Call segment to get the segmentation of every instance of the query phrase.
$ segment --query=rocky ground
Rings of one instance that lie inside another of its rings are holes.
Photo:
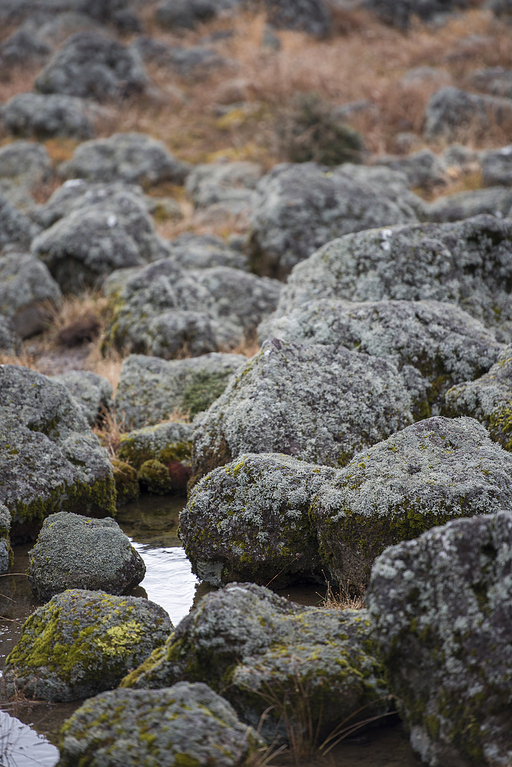
[[[5,664],[2,695],[50,701],[85,701],[62,728],[60,765],[262,766],[283,746],[297,761],[304,753],[325,756],[341,732],[400,715],[417,758],[429,766],[500,767],[512,763],[510,616],[512,515],[512,4],[506,0],[397,0],[4,0],[0,9],[0,575],[12,566],[12,545],[33,540],[28,577],[39,603]],[[161,606],[124,594],[144,578],[144,564],[113,517],[141,493],[187,495],[179,532],[195,573],[216,588],[175,629]],[[362,609],[298,607],[268,589],[326,579],[350,596],[366,594]]]

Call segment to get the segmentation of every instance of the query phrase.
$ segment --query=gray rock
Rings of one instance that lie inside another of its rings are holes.
[[[213,68],[225,65],[226,61],[213,50],[201,45],[187,47],[171,46],[147,36],[141,36],[133,43],[133,47],[144,61],[156,64],[160,67],[169,69],[185,77],[202,73],[207,74]]]
[[[15,136],[32,137],[42,140],[55,137],[68,137],[81,140],[93,138],[95,131],[91,111],[82,100],[71,96],[61,95],[45,95],[30,93],[23,93],[14,96],[7,102],[3,109],[2,117],[7,130]]]
[[[490,0],[486,5],[490,8],[495,15],[500,18],[504,18],[504,20],[508,20],[512,15],[512,4],[511,0]]]
[[[445,224],[419,224],[378,229],[347,235],[326,245],[305,262],[296,266],[281,294],[277,312],[280,316],[313,299],[324,298],[353,301],[406,300],[434,300],[455,304],[488,326],[495,327],[498,340],[508,342],[512,337],[512,306],[508,287],[512,272],[512,220],[482,215],[461,222]]]
[[[245,453],[281,452],[307,461],[334,466],[345,465],[355,452],[379,441],[412,422],[411,401],[403,380],[394,365],[383,359],[353,352],[341,346],[324,346],[313,344],[297,344],[271,339],[231,380],[225,391],[206,413],[195,421],[193,468],[195,479]]]
[[[186,678],[190,681],[204,681],[228,699],[246,722],[256,727],[260,724],[262,734],[271,742],[277,737],[286,737],[282,718],[285,710],[293,734],[297,737],[305,736],[306,723],[299,713],[307,695],[314,733],[318,727],[319,735],[330,731],[347,717],[353,722],[385,712],[387,691],[382,681],[382,670],[372,656],[369,634],[369,623],[366,611],[332,610],[300,606],[253,583],[238,583],[207,595],[189,617],[181,622],[162,650],[150,658],[145,667],[137,670],[123,681],[123,685],[141,688],[162,688]],[[267,714],[260,723],[260,718],[265,710]]]
[[[50,158],[45,147],[33,142],[19,140],[0,148],[0,193],[6,197],[14,206],[29,208],[34,207],[34,202],[30,195],[33,190],[43,183],[47,182],[51,177],[52,171]]]
[[[45,519],[35,545],[29,553],[28,579],[33,593],[39,601],[45,602],[67,589],[101,590],[111,594],[119,595],[138,585],[144,578],[146,569],[143,561],[117,523],[110,518],[100,520],[88,518],[70,512],[58,512]]]
[[[192,200],[197,208],[204,208],[219,203],[232,207],[234,213],[251,206],[254,198],[254,191],[263,172],[262,167],[256,163],[244,161],[238,162],[221,162],[198,165],[193,168],[189,175],[185,186],[187,194]]]
[[[231,247],[219,237],[211,235],[196,235],[187,232],[176,239],[168,242],[172,257],[182,268],[191,269],[205,269],[218,266],[235,268],[244,270],[248,269],[247,259],[245,255]]]
[[[0,45],[0,62],[3,69],[7,69],[16,66],[22,66],[27,67],[44,64],[48,60],[53,50],[42,40],[38,36],[27,29],[19,28],[3,41]]]
[[[509,763],[512,756],[511,719],[509,703],[509,681],[512,658],[509,638],[512,628],[510,617],[511,586],[512,516],[507,510],[492,515],[454,521],[425,533],[420,538],[388,548],[375,563],[366,597],[374,627],[373,634],[379,656],[385,666],[391,690],[395,695],[410,735],[411,745],[423,764],[471,766],[477,764],[495,767]]]
[[[441,158],[429,149],[421,149],[405,157],[394,157],[385,155],[375,158],[375,164],[384,166],[397,171],[404,173],[411,188],[419,187],[428,190],[435,186],[446,184],[447,180],[446,171],[446,167]]]
[[[77,11],[88,15],[102,24],[112,22],[116,25],[116,21],[123,12],[130,12],[130,6],[139,4],[130,0],[77,0],[76,7]]]
[[[319,466],[279,454],[244,454],[228,465],[216,469],[202,479],[193,489],[186,508],[180,513],[180,536],[194,573],[216,587],[231,581],[246,580],[264,585],[272,582],[272,588],[282,588],[298,580],[317,577],[321,581],[322,564],[314,523],[309,514],[310,503],[324,485],[334,478],[337,470],[324,466]]]
[[[118,454],[119,458],[138,469],[148,460],[156,460],[165,465],[172,461],[189,462],[192,449],[193,424],[184,422],[174,421],[146,427],[126,433],[121,434]]]
[[[444,394],[453,384],[477,378],[496,361],[502,347],[482,324],[457,307],[434,301],[385,301],[360,303],[327,299],[309,302],[293,310],[290,314],[263,322],[259,329],[260,342],[269,337],[276,337],[292,343],[340,344],[351,350],[386,359],[394,364],[402,373],[413,400],[413,414],[422,418],[438,413],[444,404]]]
[[[166,0],[159,4],[155,13],[155,19],[164,29],[193,29],[199,24],[204,23],[215,17],[217,10],[214,0]]]
[[[0,314],[0,351],[9,354],[17,356],[21,349],[21,340],[15,333],[11,319],[8,317]]]
[[[314,499],[310,512],[315,522],[324,565],[337,582],[359,585],[368,583],[373,560],[388,546],[415,537],[432,527],[462,516],[472,516],[498,511],[512,502],[512,456],[491,441],[484,427],[472,418],[451,419],[434,417],[412,425],[370,449],[359,453]]]
[[[476,95],[448,85],[436,92],[431,98],[426,109],[424,135],[429,140],[440,138],[450,141],[455,140],[460,132],[466,130],[471,126],[473,130],[483,133],[488,130],[490,114],[497,124],[504,126],[512,119],[512,99]]]
[[[321,0],[264,0],[264,6],[271,24],[279,29],[291,29],[304,32],[322,38],[326,37],[333,32],[332,18],[329,4]]]
[[[491,150],[483,152],[481,156],[482,175],[484,183],[488,186],[497,185],[512,186],[512,146],[507,146],[497,150]]]
[[[330,169],[311,163],[278,165],[259,182],[251,219],[252,225],[250,251],[252,267],[257,273],[277,277],[285,277],[295,264],[311,255],[320,246],[341,235],[377,226],[416,221],[417,217],[407,197],[407,185],[402,174],[394,175],[399,191],[387,183],[385,189],[375,183],[375,173],[370,181],[369,170],[385,172],[388,178],[394,174],[385,168],[346,171],[345,167]],[[368,180],[360,180],[363,173]]]
[[[64,725],[59,767],[73,767],[80,762],[83,767],[113,767],[120,764],[130,767],[153,763],[163,767],[175,767],[180,761],[199,766],[213,764],[219,767],[242,767],[254,752],[265,746],[264,741],[255,731],[240,722],[230,704],[204,684],[182,682],[167,689],[157,691],[120,689],[100,695],[85,702]]]
[[[116,41],[93,32],[78,32],[67,39],[64,45],[53,57],[36,79],[35,86],[37,91],[44,94],[55,93],[84,98],[90,98],[100,101],[125,98],[133,94],[142,92],[148,84],[148,78],[140,60],[134,51],[121,45]]]
[[[457,9],[466,7],[468,4],[467,0],[419,0],[375,0],[363,0],[363,6],[376,14],[384,22],[402,29],[408,28],[412,17],[417,16],[424,21],[428,21],[434,18],[438,14]]]
[[[176,412],[199,412],[208,408],[226,387],[230,376],[241,368],[248,358],[240,355],[213,353],[204,356],[168,362],[158,358],[141,355],[130,355],[123,363],[116,395],[116,407],[118,416],[124,418],[124,423],[127,427],[136,429],[157,424],[167,419]]]
[[[468,82],[470,86],[478,90],[497,96],[508,98],[512,98],[512,70],[506,70],[502,67],[481,69],[474,72],[468,77]]]
[[[80,407],[88,423],[92,426],[101,422],[105,415],[113,410],[113,391],[111,383],[102,376],[87,370],[71,370],[64,373],[53,376],[54,380],[64,385],[69,390]]]
[[[83,143],[76,150],[72,159],[62,164],[59,169],[63,176],[70,178],[80,178],[95,182],[103,182],[120,181],[138,184],[146,187],[165,182],[182,183],[188,172],[188,165],[175,159],[162,142],[140,133],[119,133],[106,138]]]
[[[478,153],[472,149],[460,143],[452,143],[441,154],[442,162],[446,165],[448,169],[453,168],[460,173],[465,173],[480,170]]]
[[[11,515],[7,508],[2,504],[0,504],[0,575],[6,574],[13,559],[13,553],[10,545],[9,534],[11,523]]]
[[[33,223],[32,220],[18,210],[8,201],[4,195],[0,194],[0,249],[4,249],[7,246],[12,246],[24,249],[28,249],[32,240],[40,231],[40,227]]]
[[[22,338],[28,338],[47,329],[52,316],[50,307],[59,308],[62,302],[62,296],[59,286],[51,276],[47,267],[35,257],[25,253],[13,252],[6,252],[0,259],[0,313],[10,318],[14,332]]]
[[[482,214],[488,214],[500,218],[508,217],[512,207],[512,190],[501,187],[494,187],[486,189],[480,189],[472,191],[462,192],[440,197],[431,203],[426,205],[426,214],[425,218],[429,221],[439,223],[446,223],[458,221]]]
[[[20,639],[6,660],[3,678],[9,695],[21,690],[28,697],[52,702],[77,700],[117,686],[126,673],[144,661],[154,649],[162,645],[173,628],[165,609],[146,599],[122,596],[113,596],[102,591],[70,589],[55,596],[45,605],[37,609],[23,625]]]
[[[11,512],[14,524],[25,526],[29,530],[55,511],[72,511],[100,516],[115,515],[115,489],[112,471],[106,450],[101,447],[97,437],[91,432],[79,407],[64,386],[31,369],[10,365],[2,365],[0,371],[0,500]]]

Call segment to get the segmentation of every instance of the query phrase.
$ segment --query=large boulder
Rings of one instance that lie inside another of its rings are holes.
[[[181,682],[169,688],[156,691],[120,689],[102,694],[85,702],[64,724],[61,731],[61,743],[59,767],[93,767],[101,763],[102,767],[115,767],[121,763],[126,767],[138,767],[143,764],[156,764],[160,767],[177,767],[181,765],[228,767],[243,767],[254,752],[265,746],[264,741],[254,730],[241,723],[230,704],[204,684]]]
[[[126,427],[136,429],[157,424],[177,414],[189,413],[193,415],[207,409],[216,398],[220,396],[226,387],[230,376],[241,368],[248,359],[242,355],[214,353],[193,358],[171,361],[140,355],[130,355],[123,363],[116,395],[116,407],[118,415]]]
[[[270,23],[278,28],[291,29],[308,33],[321,38],[326,37],[333,31],[331,12],[329,3],[322,0],[264,0],[263,6],[267,12]]]
[[[367,613],[348,610],[342,611],[299,606],[261,586],[249,583],[230,585],[205,597],[191,615],[180,623],[174,635],[139,668],[123,681],[122,687],[163,688],[182,680],[205,682],[228,699],[246,722],[256,728],[260,723],[262,734],[270,740],[283,735],[285,715],[294,735],[306,738],[308,723],[299,715],[306,696],[311,717],[311,732],[327,733],[349,716],[354,722],[385,711],[387,692],[382,681],[382,670],[372,657]]]
[[[60,510],[103,516],[115,515],[115,487],[108,455],[90,429],[79,407],[65,387],[30,369],[11,365],[2,365],[0,371],[0,502],[7,506],[13,517],[13,525],[21,526],[21,531],[30,531],[52,513]]]
[[[231,380],[224,392],[205,414],[195,420],[193,467],[196,479],[244,453],[280,452],[308,461],[333,466],[344,466],[355,452],[376,443],[411,423],[411,401],[402,378],[393,364],[383,359],[353,352],[341,346],[325,346],[313,344],[297,344],[271,339]]]
[[[57,52],[36,79],[35,88],[39,93],[48,94],[55,93],[84,98],[91,98],[99,101],[124,98],[133,94],[142,92],[149,82],[139,56],[131,49],[125,47],[115,40],[93,32],[79,32],[68,38],[61,49]]]
[[[345,234],[375,227],[417,221],[417,215],[411,203],[412,193],[408,191],[405,176],[384,168],[367,168],[362,171],[350,171],[344,166],[332,169],[312,163],[279,164],[259,182],[253,207],[250,249],[252,267],[257,273],[284,278],[296,264],[309,256],[318,248],[333,239]],[[387,183],[375,183],[381,176]]]
[[[74,701],[116,687],[129,670],[135,668],[147,658],[154,649],[164,644],[173,627],[165,609],[143,598],[113,596],[105,592],[70,589],[55,596],[45,605],[37,609],[27,620],[23,626],[20,639],[6,660],[3,678],[9,695],[19,691],[28,697],[50,701]]]
[[[388,682],[410,734],[411,744],[421,762],[430,766],[447,765],[498,767],[510,763],[512,752],[512,715],[510,707],[510,677],[512,672],[511,621],[512,514],[498,509],[496,514],[454,521],[424,533],[420,538],[388,548],[375,563],[366,597],[372,619],[376,650],[385,667]]]
[[[497,150],[490,150],[483,153],[481,157],[482,174],[484,183],[488,186],[497,185],[497,184],[509,187],[512,186],[512,146],[507,146]]]
[[[436,155],[432,150],[425,148],[412,153],[404,157],[385,156],[379,156],[373,160],[376,165],[383,166],[404,173],[411,188],[422,188],[428,191],[434,187],[446,184],[448,178],[446,174],[447,167],[441,158]]]
[[[419,224],[378,229],[347,235],[330,243],[295,268],[281,294],[277,314],[287,314],[294,308],[317,298],[341,299],[356,302],[388,299],[415,301],[428,299],[456,304],[486,325],[495,327],[498,340],[508,342],[512,339],[512,304],[510,294],[512,271],[512,220],[482,215],[464,221],[447,224]]]
[[[375,13],[382,21],[402,29],[407,29],[411,21],[414,17],[418,17],[424,21],[428,21],[437,14],[461,8],[467,7],[470,3],[466,0],[419,0],[374,0],[363,0],[362,6]]]
[[[23,93],[13,96],[3,107],[2,119],[8,131],[15,136],[34,138],[41,140],[57,137],[67,137],[79,140],[92,139],[95,132],[92,110],[86,106],[85,102],[73,96],[53,94],[47,95],[32,93]]]
[[[8,201],[4,195],[0,194],[0,249],[4,248],[8,245],[13,245],[19,248],[25,249],[29,248],[32,239],[39,233],[40,229],[32,220],[18,210]]]
[[[372,565],[376,557],[388,546],[417,536],[428,529],[457,517],[484,514],[509,506],[512,501],[512,456],[491,441],[484,427],[472,418],[451,419],[434,417],[412,425],[370,449],[359,453],[315,498],[310,513],[315,520],[324,564],[336,581],[359,586],[368,582]]]
[[[501,187],[488,188],[456,193],[440,197],[426,205],[426,212],[425,219],[432,222],[441,223],[455,222],[483,214],[490,214],[500,219],[507,218],[512,211],[512,190]]]
[[[121,435],[118,453],[119,458],[138,469],[147,461],[156,460],[163,464],[168,464],[175,461],[190,461],[192,446],[193,424],[179,421],[174,421],[141,428]]]
[[[16,30],[3,41],[0,45],[0,64],[4,71],[17,66],[31,67],[44,65],[50,57],[52,52],[50,47],[31,30],[22,26]]]
[[[113,389],[111,383],[102,376],[87,370],[70,370],[53,377],[53,380],[62,384],[70,391],[90,426],[100,424],[107,414],[113,410]]]
[[[143,560],[114,519],[92,519],[68,512],[59,512],[46,518],[35,545],[29,553],[29,583],[36,598],[44,602],[67,589],[101,590],[111,594],[119,595],[138,585],[144,578],[146,570]]]
[[[319,299],[295,308],[289,314],[264,321],[259,328],[260,341],[272,336],[294,343],[341,344],[351,350],[387,359],[401,371],[413,399],[413,413],[422,417],[438,412],[444,404],[444,394],[453,384],[474,379],[486,372],[497,359],[502,347],[482,324],[456,306],[434,301],[370,301],[361,303],[329,299]]]
[[[197,235],[186,233],[173,240],[168,242],[172,257],[181,267],[189,269],[205,269],[219,266],[237,268],[247,271],[248,267],[246,255],[232,247],[219,237],[211,235]]]
[[[262,167],[258,163],[244,161],[236,162],[220,162],[196,165],[191,171],[187,179],[185,187],[188,195],[197,208],[203,208],[219,203],[230,207],[235,212],[251,206],[254,197],[253,193],[263,173]]]
[[[21,208],[30,209],[34,207],[34,202],[31,196],[32,192],[51,178],[52,172],[50,158],[46,148],[34,142],[18,140],[8,144],[0,149],[0,192],[14,205]]]
[[[478,95],[464,91],[452,86],[446,86],[437,91],[429,100],[425,113],[425,120],[424,135],[428,140],[443,139],[447,141],[457,140],[461,133],[471,131],[483,136],[488,129],[490,117],[500,126],[505,127],[512,120],[512,99]]]
[[[103,182],[120,181],[138,184],[146,187],[165,182],[182,184],[190,168],[187,164],[179,161],[171,154],[162,142],[142,133],[129,132],[114,134],[108,138],[98,139],[83,143],[76,149],[72,158],[60,166],[60,171],[66,178],[80,178],[95,182]]]
[[[10,544],[10,539],[9,535],[11,522],[11,515],[7,507],[0,503],[0,575],[6,574],[13,561],[13,553]]]

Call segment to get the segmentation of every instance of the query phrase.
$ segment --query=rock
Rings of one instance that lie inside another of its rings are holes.
[[[429,140],[434,140],[440,138],[450,141],[456,139],[459,133],[471,127],[473,131],[483,132],[488,131],[490,115],[497,125],[503,126],[512,119],[512,99],[476,95],[451,86],[441,88],[431,98],[426,109],[424,135]]]
[[[326,245],[305,262],[296,266],[281,294],[276,315],[281,316],[311,300],[320,298],[339,299],[356,302],[387,300],[434,300],[455,304],[490,327],[495,327],[497,340],[507,342],[512,339],[512,310],[508,285],[512,269],[512,221],[483,215],[459,222],[446,224],[419,224],[378,229],[347,235]]]
[[[267,12],[269,22],[274,26],[280,29],[291,29],[303,32],[322,38],[326,37],[333,32],[333,24],[329,4],[320,0],[264,0],[264,6]]]
[[[441,154],[442,162],[447,166],[449,175],[455,168],[456,174],[476,172],[480,171],[480,165],[477,152],[470,148],[459,143],[452,143]]]
[[[497,359],[502,347],[482,324],[457,307],[434,301],[371,301],[360,303],[327,299],[308,302],[276,320],[271,318],[260,325],[259,332],[260,342],[269,337],[276,337],[291,343],[340,344],[353,351],[387,359],[401,371],[413,401],[413,415],[422,418],[438,413],[444,405],[444,394],[453,384],[477,378],[490,368]]]
[[[70,391],[90,426],[100,423],[105,416],[113,410],[113,391],[111,383],[102,376],[87,370],[71,370],[64,373],[53,376],[53,380],[62,384]]]
[[[406,183],[402,184],[400,197],[393,200],[394,192],[356,178],[342,169],[330,169],[311,163],[278,165],[259,182],[251,218],[250,258],[253,270],[260,274],[284,278],[297,263],[311,255],[317,248],[335,238],[347,233],[367,229],[375,226],[416,221],[417,216],[405,196],[407,192]],[[402,181],[404,176],[397,174],[394,179]]]
[[[8,201],[4,195],[0,194],[0,251],[9,245],[24,249],[29,248],[31,241],[39,232],[40,228],[35,224],[25,215],[18,210]]]
[[[51,307],[58,309],[62,302],[62,295],[59,287],[44,264],[32,255],[18,252],[6,252],[0,259],[0,314],[10,318],[13,331],[24,340],[47,329],[52,317]]]
[[[426,530],[454,518],[498,511],[512,502],[512,456],[493,443],[484,427],[472,418],[451,419],[434,417],[412,425],[370,449],[359,453],[314,499],[310,512],[316,523],[319,544],[324,565],[336,581],[359,586],[368,582],[373,561],[388,546],[416,537]]]
[[[29,697],[52,702],[78,700],[115,687],[130,669],[135,668],[147,658],[153,650],[163,644],[173,627],[165,610],[154,603],[142,598],[113,596],[105,592],[70,589],[55,596],[45,605],[37,609],[27,620],[23,626],[20,639],[6,660],[3,678],[9,696],[20,690]]]
[[[510,576],[512,541],[512,514],[498,509],[496,514],[454,521],[424,533],[420,538],[388,548],[375,563],[369,588],[366,595],[374,627],[373,634],[379,656],[385,666],[391,690],[395,695],[410,736],[411,745],[422,763],[429,765],[451,764],[466,767],[479,764],[497,767],[508,763],[512,750],[508,679],[512,662],[510,643]]]
[[[355,452],[379,441],[412,422],[411,401],[401,376],[394,365],[383,359],[349,351],[341,346],[324,346],[313,344],[294,344],[270,338],[254,357],[232,378],[225,391],[203,416],[195,420],[193,471],[196,480],[218,466],[224,465],[243,453],[259,453],[280,452],[307,461],[333,466],[345,465]]]
[[[28,30],[21,27],[6,38],[0,45],[0,63],[3,69],[8,69],[14,66],[30,67],[45,64],[51,55],[52,50],[48,45],[35,34]]]
[[[147,187],[164,182],[182,184],[188,172],[188,165],[175,159],[162,142],[140,133],[118,133],[106,138],[83,143],[76,149],[72,159],[62,164],[59,170],[66,178],[80,178],[95,182],[122,181],[126,183],[135,183]]]
[[[119,268],[140,266],[168,254],[165,244],[156,234],[153,224],[139,195],[126,191],[117,191],[100,201],[88,205],[86,199],[70,213],[34,239],[32,243],[32,252],[42,260],[65,292],[80,293],[86,287],[98,287],[108,274]]]
[[[260,726],[263,735],[270,743],[276,738],[286,738],[282,717],[286,709],[292,735],[302,736],[307,725],[300,713],[306,695],[311,713],[313,732],[328,733],[348,716],[352,722],[385,712],[387,691],[382,681],[382,670],[372,657],[369,640],[369,623],[366,611],[332,610],[300,606],[251,582],[230,585],[203,598],[195,611],[179,624],[173,637],[140,668],[123,680],[122,687],[164,688],[187,677],[188,681],[204,681],[230,701],[244,721],[253,726]],[[266,709],[268,716],[259,719]]]
[[[244,161],[238,162],[221,162],[198,165],[193,168],[189,175],[185,186],[187,194],[192,200],[197,208],[204,208],[219,203],[232,207],[234,211],[250,206],[254,197],[254,191],[262,174],[262,167],[256,163]]]
[[[468,82],[470,86],[476,89],[492,95],[508,98],[512,98],[512,70],[506,70],[501,67],[493,67],[474,71],[468,78]]]
[[[20,526],[20,534],[31,529],[52,513],[62,510],[104,516],[115,514],[115,487],[107,454],[89,428],[81,410],[65,387],[30,369],[12,365],[2,365],[0,371],[0,500],[11,512],[14,525]]]
[[[46,518],[35,545],[29,553],[29,583],[36,598],[44,602],[67,589],[101,590],[111,594],[119,595],[138,585],[144,578],[146,569],[143,561],[117,523],[110,518],[100,520],[87,518],[73,513],[59,512]]]
[[[0,351],[8,354],[17,356],[21,351],[21,340],[15,333],[11,319],[8,317],[0,314]]]
[[[444,185],[447,183],[446,167],[440,158],[433,152],[429,149],[425,148],[412,153],[405,157],[380,156],[375,159],[375,164],[384,166],[394,170],[402,172],[406,175],[410,187],[413,188],[417,187],[428,190],[435,186]]]
[[[116,408],[119,417],[124,418],[124,423],[127,427],[136,429],[157,424],[167,419],[175,413],[189,412],[194,414],[207,409],[226,387],[230,376],[242,367],[247,358],[242,355],[214,353],[198,357],[167,362],[161,359],[142,355],[131,355],[123,361],[116,397]]]
[[[162,68],[168,68],[184,77],[201,73],[208,74],[212,68],[227,64],[226,60],[221,57],[213,50],[202,45],[192,46],[186,48],[179,46],[170,46],[156,39],[146,36],[141,36],[132,44],[144,62],[152,62]]]
[[[134,4],[132,0],[78,0],[77,5],[77,11],[88,15],[100,23],[105,24],[112,21],[115,25],[120,13],[127,12],[131,13],[129,6]]]
[[[457,9],[467,7],[468,3],[467,0],[422,0],[419,3],[415,0],[363,0],[363,7],[373,12],[384,22],[402,29],[408,29],[412,17],[418,16],[422,21],[429,21],[438,14]]]
[[[497,17],[502,18],[506,21],[512,17],[512,4],[511,0],[490,0],[487,5]]]
[[[126,461],[138,470],[144,462],[154,459],[166,465],[174,461],[183,461],[187,462],[191,459],[193,425],[185,422],[175,421],[150,426],[132,431],[128,433],[121,434],[118,454],[121,460]]]
[[[174,767],[179,764],[198,765],[214,764],[219,767],[242,767],[250,756],[265,745],[261,737],[253,730],[240,722],[230,704],[204,684],[182,682],[167,689],[157,691],[117,690],[100,695],[85,702],[63,725],[60,767],[75,767],[79,760],[84,767],[101,763],[105,767],[113,767],[121,763],[127,767],[153,763],[163,767]]]
[[[497,150],[491,150],[483,152],[481,156],[482,174],[484,183],[488,186],[497,185],[512,186],[512,146],[507,146]]]
[[[156,8],[155,17],[157,23],[165,29],[193,29],[199,24],[204,23],[215,17],[217,10],[214,0],[165,0]]]
[[[440,197],[426,206],[426,220],[438,223],[446,223],[458,221],[482,214],[489,214],[501,219],[508,217],[512,207],[512,190],[501,187],[493,187],[491,188],[462,192]]]
[[[48,181],[52,175],[51,162],[46,148],[37,143],[25,141],[16,141],[0,148],[0,193],[6,197],[13,205],[28,208],[33,206],[34,202],[30,195],[32,191],[42,184]]]
[[[57,137],[67,137],[80,140],[91,139],[95,132],[92,110],[80,99],[65,95],[44,95],[32,93],[23,93],[14,96],[4,105],[2,117],[4,124],[9,132],[14,135],[42,140]]]
[[[137,470],[132,466],[120,460],[114,459],[111,460],[116,488],[116,506],[118,509],[135,500],[139,497],[140,493]]]
[[[91,31],[84,31],[75,34],[68,38],[61,49],[57,52],[36,79],[35,88],[39,93],[48,94],[55,93],[84,98],[90,98],[100,101],[121,99],[143,91],[149,82],[139,57],[130,49],[123,46],[116,41]]]
[[[11,523],[11,515],[7,507],[0,503],[0,575],[6,574],[13,561],[13,553],[10,545],[9,534]]]
[[[206,269],[219,266],[235,268],[244,270],[248,269],[247,259],[245,255],[231,247],[219,237],[211,235],[197,235],[186,233],[169,242],[172,257],[182,268],[199,269]]]
[[[282,588],[298,580],[316,578],[322,581],[321,573],[322,567],[315,527],[308,513],[312,501],[323,485],[335,477],[336,470],[325,466],[319,466],[279,454],[244,454],[228,465],[216,469],[202,479],[193,489],[186,507],[180,514],[180,536],[194,573],[216,587],[231,581],[246,580],[264,585],[272,582],[272,588]]]

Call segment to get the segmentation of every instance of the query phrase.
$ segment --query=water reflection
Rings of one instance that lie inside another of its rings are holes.
[[[6,767],[54,767],[59,759],[59,750],[44,737],[18,719],[0,710],[0,765]]]

